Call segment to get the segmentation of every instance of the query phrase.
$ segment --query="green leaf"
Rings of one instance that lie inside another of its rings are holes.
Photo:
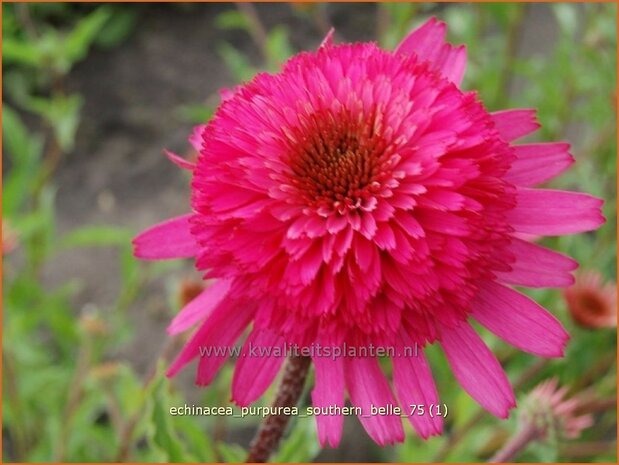
[[[269,32],[266,43],[266,49],[269,56],[269,60],[271,61],[271,68],[274,70],[282,63],[292,55],[293,51],[288,38],[288,32],[285,26],[276,26]]]
[[[64,37],[57,29],[47,29],[37,40],[35,44],[40,51],[42,58],[41,68],[42,74],[52,76],[64,75],[69,72],[73,63],[67,51]]]
[[[315,422],[313,418],[308,417],[304,418],[298,418],[295,423],[294,427],[288,436],[282,443],[277,453],[273,458],[273,462],[278,463],[288,463],[311,462],[320,450],[315,428]]]
[[[196,462],[184,449],[184,446],[177,434],[172,426],[168,409],[171,402],[170,401],[167,387],[166,378],[160,375],[153,388],[152,407],[152,419],[154,427],[153,442],[156,446],[166,453],[169,462],[175,463],[190,462]]]
[[[221,13],[216,16],[215,21],[215,26],[218,28],[228,30],[235,29],[248,30],[248,22],[246,17],[237,10],[230,10]]]
[[[3,88],[5,91],[5,95],[10,96],[11,100],[18,106],[23,106],[24,102],[26,102],[31,94],[37,91],[41,81],[43,81],[47,78],[35,73],[27,73],[21,68],[13,68],[3,73]]]
[[[535,441],[527,448],[527,452],[531,454],[535,459],[537,461],[545,463],[552,463],[558,461],[558,449],[556,441]]]
[[[98,34],[95,41],[97,45],[108,49],[119,45],[129,36],[134,29],[137,18],[137,11],[129,7],[129,5],[122,5],[114,10],[110,17]]]
[[[26,250],[30,266],[32,270],[36,270],[49,256],[55,243],[55,224],[55,202],[56,188],[46,184],[40,192],[38,198],[36,199],[37,209],[33,211],[33,215],[36,222],[37,229],[34,230],[30,241],[26,245]]]
[[[447,407],[452,411],[447,414],[451,415],[455,427],[462,427],[478,410],[478,406],[466,392],[460,389],[452,398],[455,402],[452,400],[452,404]],[[457,412],[457,415],[456,415],[452,412]]]
[[[512,3],[488,3],[483,6],[499,24],[502,28],[506,29],[518,16],[522,8],[522,4]]]
[[[405,36],[410,31],[412,24],[412,20],[420,4],[412,2],[404,2],[398,3],[387,2],[378,4],[378,8],[384,10],[383,14],[388,15],[389,20],[388,22],[389,26],[384,32],[382,37],[378,37],[379,42],[388,49],[393,49]],[[416,21],[421,22],[418,16]]]
[[[563,3],[558,3],[553,5],[552,4],[553,11],[560,27],[564,34],[573,37],[577,30],[579,21],[576,5],[574,5]]]
[[[396,447],[396,456],[393,460],[402,463],[434,463],[436,454],[444,445],[446,441],[446,437],[444,436],[431,438],[433,439],[429,441],[422,441],[417,434],[406,425],[405,428],[406,438],[404,442]]]
[[[209,437],[202,429],[194,417],[175,417],[178,421],[179,432],[183,437],[187,439],[188,445],[198,461],[202,463],[212,463],[217,462],[217,458],[212,441]]]
[[[73,230],[64,236],[61,243],[61,247],[87,247],[110,246],[128,246],[133,235],[132,231],[120,227],[106,226],[85,226]]]
[[[39,48],[33,43],[26,42],[10,38],[3,38],[2,45],[2,59],[4,64],[17,64],[29,66],[36,68],[40,67],[43,64],[44,56]]]
[[[235,79],[241,82],[249,80],[256,74],[256,70],[249,62],[246,56],[228,43],[222,43],[218,48],[218,52],[226,64]]]
[[[20,27],[18,22],[15,16],[14,5],[8,4],[3,5],[2,12],[2,28],[3,40],[10,38],[18,34]]]
[[[78,21],[74,29],[66,36],[65,43],[65,51],[66,55],[72,64],[84,58],[90,47],[103,27],[109,19],[111,15],[111,11],[109,6],[101,6],[91,13]]]
[[[220,441],[217,445],[217,449],[220,455],[226,463],[244,463],[247,457],[247,452],[244,448],[237,444],[228,444]]]
[[[140,276],[139,272],[140,270],[139,263],[133,255],[132,247],[128,247],[121,252],[120,260],[121,262],[121,275],[123,283],[123,291],[130,292],[138,288]]]
[[[79,95],[74,94],[69,96],[57,95],[49,99],[38,97],[31,97],[26,103],[27,109],[42,116],[52,127],[57,141],[60,147],[64,152],[68,152],[72,150],[75,142],[75,136],[79,123],[80,110],[83,104],[83,98]]]
[[[13,163],[17,165],[24,164],[30,166],[40,158],[42,142],[40,138],[31,134],[22,122],[18,114],[11,108],[8,105],[2,104],[2,125],[4,144],[7,153],[12,159]]]
[[[214,110],[211,106],[206,105],[202,104],[194,104],[190,105],[185,105],[178,107],[176,112],[181,119],[188,122],[192,124],[199,124],[204,123],[212,117]]]

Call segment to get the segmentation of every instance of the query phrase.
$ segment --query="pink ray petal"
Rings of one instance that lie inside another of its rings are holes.
[[[405,357],[404,347],[414,348],[415,344],[405,330],[401,329],[399,335],[397,350],[399,354],[392,358],[394,385],[397,397],[404,412],[408,415],[410,411],[410,405],[424,405],[426,410],[432,405],[437,405],[439,401],[438,394],[430,368],[421,349],[418,349],[416,355]],[[431,417],[427,411],[422,415],[414,414],[408,417],[412,425],[419,435],[424,439],[434,435],[441,435],[443,426],[442,417],[438,416]]]
[[[189,214],[176,217],[163,222],[149,228],[141,233],[133,239],[134,255],[138,258],[146,260],[156,260],[194,257],[198,253],[199,248],[190,232],[190,218],[194,215]]]
[[[221,88],[219,91],[220,97],[223,103],[229,100],[233,97],[235,93],[234,89],[225,88]]]
[[[491,116],[496,128],[500,135],[505,141],[510,142],[533,132],[542,126],[536,121],[536,110],[532,109],[511,109],[509,110],[504,110],[491,113]]]
[[[435,17],[432,17],[419,27],[407,35],[395,49],[395,53],[410,54],[417,54],[420,58],[425,59],[430,56],[434,56],[440,48],[445,42],[446,32],[446,24]]]
[[[271,384],[285,359],[285,340],[270,329],[254,329],[246,340],[236,364],[232,382],[232,399],[238,406],[246,406],[258,399]]]
[[[458,86],[462,81],[466,69],[467,59],[467,54],[465,46],[453,46],[449,44],[444,44],[434,62],[436,69],[444,76]]]
[[[312,393],[312,398],[313,406],[319,408],[328,408],[331,406],[344,407],[344,384],[343,359],[340,357],[333,359],[325,357],[314,357],[313,362],[315,369],[315,384]],[[344,419],[342,415],[316,415],[316,420],[319,440],[322,447],[328,444],[334,449],[338,446],[341,438]]]
[[[566,143],[541,143],[537,144],[526,144],[513,146],[517,159],[513,161],[510,169],[504,178],[511,183],[525,187],[533,186],[549,180],[559,175],[573,164],[574,159],[569,152],[570,145]]]
[[[602,200],[586,194],[554,190],[540,189],[518,188],[517,193],[517,205],[514,209],[507,212],[506,217],[517,232],[548,236],[578,233],[596,229],[606,221],[601,213]]]
[[[396,48],[395,53],[399,53],[409,55],[416,55],[420,60],[431,62],[432,68],[440,73],[455,84],[459,85],[463,77],[466,65],[466,51],[464,46],[455,47],[445,41],[446,33],[446,24],[434,17],[410,33]]]
[[[248,325],[253,317],[255,309],[252,305],[235,302],[231,303],[224,300],[219,306],[214,309],[210,317],[205,321],[191,338],[171,365],[166,373],[169,377],[173,376],[196,357],[200,356],[196,382],[200,385],[206,385],[210,383],[223,363],[227,360],[230,354],[230,349]]]
[[[497,283],[489,281],[479,283],[479,292],[472,305],[472,316],[484,326],[505,341],[522,350],[543,357],[562,357],[569,336],[559,321],[542,307],[530,298],[514,290]]]
[[[193,171],[195,168],[195,163],[190,162],[184,158],[166,149],[163,150],[165,154],[170,161],[179,167],[186,170]]]
[[[230,289],[231,280],[221,279],[216,281],[203,291],[183,308],[176,316],[168,327],[167,332],[171,335],[177,334],[186,330],[199,321],[209,317],[212,312],[222,301],[227,296]]]
[[[203,145],[203,133],[206,127],[206,124],[202,124],[195,126],[188,140],[192,146],[197,152],[201,152]]]
[[[333,39],[335,31],[336,30],[332,27],[331,27],[319,46],[319,49],[326,47],[329,47],[333,45]]]
[[[509,409],[515,407],[516,403],[513,391],[505,373],[496,358],[468,323],[462,323],[460,327],[454,328],[441,327],[440,338],[440,343],[457,380],[464,390],[484,408],[494,415],[500,418],[507,418],[509,414]]]
[[[571,273],[578,267],[578,263],[571,258],[528,241],[514,238],[508,249],[516,258],[515,262],[511,264],[512,270],[504,272],[496,272],[498,280],[504,283],[532,287],[568,287],[574,283],[574,278]]]
[[[394,397],[376,358],[362,357],[346,358],[344,361],[346,385],[353,405],[362,409],[362,414],[359,418],[364,428],[373,440],[382,446],[404,441],[404,433],[399,416],[387,415],[371,415],[371,406],[377,407],[385,407],[397,405]]]

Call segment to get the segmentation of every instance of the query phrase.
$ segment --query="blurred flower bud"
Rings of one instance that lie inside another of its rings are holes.
[[[185,306],[199,295],[205,288],[205,284],[201,281],[193,280],[195,279],[184,279],[180,284],[178,294],[178,298],[181,308]]]
[[[589,414],[578,414],[582,401],[578,396],[567,398],[567,387],[559,387],[557,378],[552,378],[542,382],[533,389],[525,400],[521,415],[521,420],[536,430],[539,437],[555,436],[571,439],[579,438],[581,431],[593,425],[593,417]]]
[[[578,325],[587,328],[608,328],[617,326],[617,292],[616,285],[608,282],[604,282],[603,277],[597,272],[593,271],[589,271],[576,277],[576,283],[564,291],[564,295],[568,308],[573,319]]]
[[[120,364],[116,362],[104,362],[92,368],[91,375],[96,381],[101,382],[106,382],[112,380],[119,374],[120,368]]]
[[[566,395],[568,390],[565,386],[560,388],[556,377],[539,383],[528,395],[521,406],[519,421],[519,429],[488,462],[495,463],[502,463],[511,462],[532,442],[545,440],[549,438],[561,438],[574,439],[578,437],[582,431],[593,425],[593,418],[591,414],[583,412],[584,401],[578,395],[567,399]]]
[[[19,244],[19,237],[16,231],[12,229],[10,225],[7,220],[2,219],[2,255],[6,255],[13,251]]]
[[[109,328],[106,322],[98,315],[94,313],[86,313],[81,316],[79,323],[79,325],[83,332],[88,335],[97,336],[103,336],[109,334]]]

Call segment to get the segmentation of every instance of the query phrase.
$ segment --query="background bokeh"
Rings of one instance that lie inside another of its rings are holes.
[[[164,147],[192,157],[186,139],[193,125],[207,120],[219,101],[218,90],[249,79],[259,70],[274,70],[295,51],[315,48],[333,24],[337,41],[376,41],[390,49],[414,26],[434,15],[448,23],[450,41],[467,44],[469,63],[463,88],[477,90],[490,111],[508,107],[537,107],[543,128],[531,140],[569,140],[578,163],[551,186],[588,192],[605,199],[606,225],[597,232],[548,240],[543,243],[578,258],[582,270],[596,270],[606,281],[616,281],[616,4],[173,4],[21,4],[2,4],[3,128],[3,228],[2,424],[4,461],[131,461],[136,462],[243,461],[258,418],[172,417],[168,413],[170,405],[228,405],[232,363],[227,365],[211,388],[193,387],[191,368],[170,382],[161,375],[167,362],[183,342],[166,336],[166,324],[201,284],[189,261],[140,264],[131,255],[130,238],[146,226],[188,210],[189,178],[163,157]],[[518,461],[616,461],[616,328],[582,328],[573,321],[560,290],[540,290],[530,294],[559,317],[573,336],[565,358],[546,362],[516,351],[494,338],[486,338],[507,370],[521,401],[538,382],[555,375],[574,394],[583,392],[595,398],[594,425],[572,442],[554,434],[527,446]],[[370,441],[355,418],[347,418],[342,446],[335,450],[319,450],[312,419],[294,419],[274,461],[485,461],[519,429],[518,410],[505,422],[486,414],[457,386],[439,350],[428,350],[441,396],[449,407],[445,435],[423,442],[407,427],[406,443],[381,449]],[[269,405],[272,388],[260,402]]]

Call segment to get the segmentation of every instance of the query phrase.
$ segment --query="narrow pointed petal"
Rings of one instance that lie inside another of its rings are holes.
[[[230,355],[232,349],[251,321],[254,314],[254,309],[247,303],[244,307],[240,305],[229,313],[218,312],[213,314],[207,321],[214,320],[210,326],[210,330],[204,334],[202,341],[202,347],[211,348],[211,350],[220,349],[219,354],[211,352],[211,355],[206,354],[200,358],[196,375],[196,384],[203,386],[209,385],[215,377],[220,368]],[[226,307],[225,303],[219,306],[218,310]],[[225,353],[222,349],[226,349]]]
[[[314,357],[313,362],[315,369],[315,384],[312,393],[312,398],[313,406],[319,408],[328,408],[332,406],[344,407],[344,383],[343,360],[341,357],[333,359],[325,357]],[[339,444],[342,433],[344,419],[342,415],[317,415],[316,418],[318,437],[322,448],[328,443],[331,448],[336,448]]]
[[[512,146],[515,152],[516,158],[513,162],[509,171],[504,178],[508,181],[519,186],[528,187],[536,185],[547,181],[559,175],[573,164],[574,160],[569,151],[570,145],[566,143],[540,143],[538,144],[526,144]]]
[[[242,305],[237,302],[231,304],[225,300],[214,309],[211,315],[200,327],[185,346],[165,374],[170,377],[175,375],[187,364],[197,357],[200,357],[196,382],[200,385],[206,385],[210,383],[223,363],[227,360],[231,348],[250,322],[254,314],[254,307],[248,304]]]
[[[233,97],[235,93],[234,89],[225,88],[221,88],[219,91],[220,97],[222,102],[225,102],[229,100]]]
[[[134,238],[132,242],[134,247],[134,255],[138,258],[146,260],[156,260],[194,257],[198,252],[198,247],[190,232],[190,218],[194,215],[188,214],[182,216],[176,217],[153,226],[144,231]]]
[[[510,265],[513,270],[505,272],[496,272],[498,280],[504,283],[532,287],[570,287],[574,282],[574,278],[571,273],[578,267],[578,263],[571,258],[538,245],[521,239],[513,238],[512,243],[507,250],[515,256],[516,261]]]
[[[533,109],[513,109],[511,110],[504,110],[491,113],[491,116],[496,128],[500,135],[505,141],[510,142],[527,135],[542,127],[536,120],[536,111]]]
[[[165,154],[170,161],[179,167],[186,170],[193,171],[195,168],[195,164],[190,162],[178,155],[166,149],[163,150]]]
[[[171,335],[175,335],[188,329],[199,321],[209,317],[212,312],[222,301],[227,296],[230,289],[230,280],[220,279],[215,282],[203,291],[183,308],[176,316],[168,327],[167,332]]]
[[[422,25],[407,35],[396,48],[395,52],[409,55],[416,54],[420,59],[424,60],[437,54],[439,49],[445,43],[446,29],[446,24],[432,17]]]
[[[395,52],[410,55],[415,55],[422,61],[429,61],[433,69],[457,85],[460,84],[466,68],[466,51],[465,47],[461,46],[456,47],[446,42],[446,24],[433,17],[421,26],[410,33],[396,48]]]
[[[415,344],[405,331],[401,329],[399,337],[398,349],[399,355],[393,358],[393,376],[396,395],[404,412],[410,412],[410,405],[425,405],[427,410],[431,404],[437,405],[439,401],[438,394],[430,368],[421,349],[417,349],[417,354],[409,357],[403,356],[405,347],[414,348]],[[441,435],[443,426],[442,417],[436,415],[432,418],[427,412],[422,415],[412,415],[408,417],[411,424],[420,436],[424,439],[434,435]]]
[[[465,391],[484,408],[494,415],[500,418],[508,418],[510,408],[515,407],[516,403],[512,388],[506,375],[496,358],[467,322],[456,328],[441,328],[440,343],[456,378]]]
[[[480,323],[499,337],[519,349],[543,357],[562,357],[569,336],[559,321],[546,310],[530,298],[514,290],[494,282],[486,281],[479,284],[479,291],[472,305],[472,316]]]
[[[336,30],[332,27],[331,27],[319,46],[319,49],[332,46],[333,44],[333,39],[335,31]]]
[[[434,62],[437,70],[450,81],[457,85],[461,83],[466,69],[467,57],[466,48],[463,46],[452,46],[446,43]]]
[[[385,377],[378,363],[377,359],[365,357],[345,358],[345,375],[346,385],[353,405],[362,409],[362,414],[359,418],[364,428],[373,440],[382,446],[404,441],[404,433],[400,417],[391,415],[371,415],[371,406],[377,407],[395,406],[396,402]]]
[[[278,372],[285,358],[285,340],[270,329],[254,329],[247,338],[235,367],[232,383],[232,399],[238,406],[246,406],[258,399],[271,384]]]
[[[188,140],[192,146],[197,152],[201,152],[203,145],[203,132],[206,127],[205,123],[194,127],[193,131]]]
[[[601,213],[601,208],[603,201],[587,194],[554,190],[540,189],[519,188],[517,192],[517,206],[512,210],[508,211],[506,217],[517,232],[550,236],[577,233],[594,230],[603,224],[605,220]]]

